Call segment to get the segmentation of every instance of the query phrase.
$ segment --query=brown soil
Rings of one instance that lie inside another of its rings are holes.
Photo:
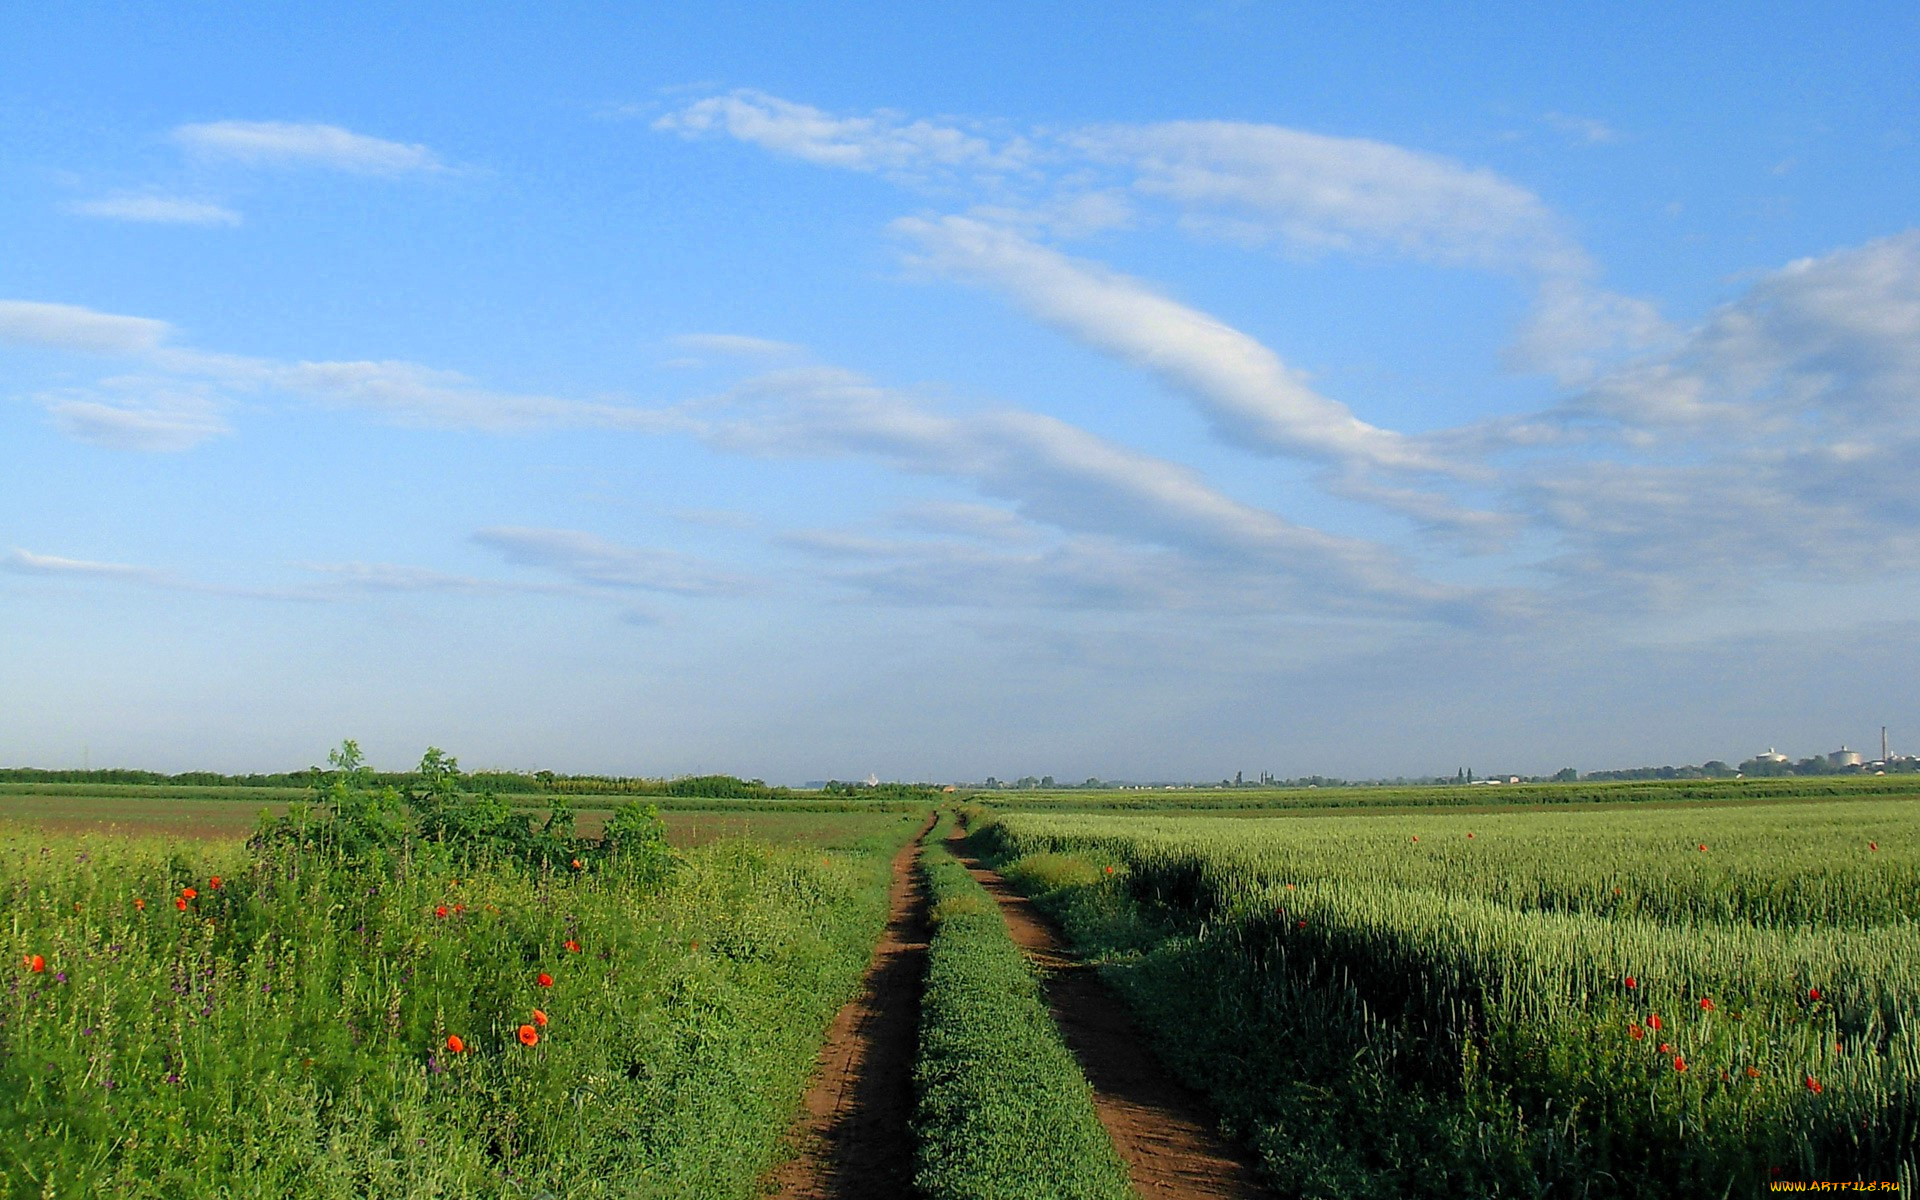
[[[871,961],[860,994],[839,1012],[830,1030],[798,1121],[789,1136],[799,1155],[772,1173],[768,1191],[787,1200],[895,1200],[912,1194],[913,1140],[909,1124],[914,1102],[912,1078],[929,932],[925,889],[917,865],[923,838],[933,822],[931,818],[893,861],[888,924]]]
[[[966,855],[956,837],[949,847],[999,904],[1014,941],[1045,970],[1047,996],[1054,1020],[1093,1088],[1096,1110],[1130,1172],[1135,1191],[1148,1198],[1267,1197],[1247,1156],[1215,1132],[1215,1122],[1203,1098],[1174,1079],[1154,1055],[1124,1007],[1092,969],[1067,952],[1063,939],[1032,903],[995,872]]]

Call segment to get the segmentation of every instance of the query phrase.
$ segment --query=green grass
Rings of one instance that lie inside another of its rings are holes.
[[[668,879],[653,882],[607,873],[545,875],[506,866],[458,873],[414,863],[379,872],[315,858],[257,861],[238,843],[0,833],[0,959],[11,978],[0,1000],[0,1189],[11,1195],[747,1196],[774,1159],[829,1020],[856,987],[885,916],[888,860],[915,825],[897,821],[840,850],[724,842],[684,852]],[[518,1040],[536,1006],[550,1019],[534,1047]],[[182,913],[175,905],[187,885],[199,891]]]
[[[1920,1149],[1920,826],[1908,801],[1873,800],[1727,809],[1323,817],[1285,821],[1029,814],[1004,816],[988,828],[1019,880],[1097,954],[1187,1078],[1206,1089],[1284,1193],[1308,1196],[1581,1195],[1653,1197],[1754,1192],[1767,1178],[1913,1180]]]
[[[1033,970],[1010,938],[994,901],[937,841],[930,838],[924,859],[934,921],[915,1075],[918,1098],[914,1124],[918,1142],[916,1185],[929,1200],[1118,1200],[1131,1196],[1127,1175],[1093,1109],[1090,1088],[1053,1025]]]

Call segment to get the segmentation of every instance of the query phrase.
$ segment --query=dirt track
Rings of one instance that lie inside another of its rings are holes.
[[[1047,996],[1054,1020],[1093,1088],[1096,1110],[1130,1172],[1135,1191],[1151,1200],[1226,1197],[1267,1197],[1247,1157],[1215,1132],[1215,1123],[1203,1099],[1173,1078],[1153,1054],[1120,1001],[1104,985],[1093,970],[1070,955],[1059,935],[1033,905],[995,872],[967,856],[956,838],[948,845],[999,904],[1014,941],[1048,973]]]
[[[860,994],[839,1012],[829,1032],[800,1118],[790,1135],[800,1154],[772,1174],[771,1193],[788,1200],[895,1200],[912,1195],[913,1145],[910,1123],[914,1100],[912,1081],[928,939],[927,902],[917,862],[930,821],[892,862],[888,924],[871,960]]]

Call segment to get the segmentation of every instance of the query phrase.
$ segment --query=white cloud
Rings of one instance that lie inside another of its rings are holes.
[[[319,166],[359,173],[387,175],[441,169],[441,162],[426,145],[404,144],[356,133],[331,124],[229,120],[178,126],[172,133],[173,140],[197,156],[260,166]]]
[[[1609,144],[1622,140],[1619,132],[1607,123],[1599,119],[1575,116],[1556,112],[1549,112],[1542,115],[1542,121],[1555,130],[1572,138],[1591,144]]]
[[[1125,361],[1146,369],[1198,403],[1228,441],[1266,451],[1395,468],[1437,469],[1443,466],[1402,435],[1364,423],[1343,405],[1319,395],[1263,344],[1217,319],[1166,298],[1139,281],[1039,246],[1011,232],[967,218],[949,217],[936,222],[907,218],[895,226],[925,248],[920,262],[939,271],[991,283],[1007,291],[1035,317]]]
[[[212,438],[233,432],[220,411],[219,403],[203,393],[168,389],[135,380],[108,382],[120,385],[111,391],[54,393],[39,398],[58,429],[74,439],[111,450],[166,453],[187,451]]]
[[[83,560],[34,553],[16,548],[0,559],[0,568],[16,573],[60,577],[68,577],[163,586],[171,582],[170,577],[154,569],[124,564]]]
[[[240,213],[211,202],[151,194],[134,194],[108,197],[74,204],[71,210],[77,214],[102,218],[143,223],[235,226],[243,222]]]
[[[55,303],[0,300],[0,342],[56,349],[111,355],[139,354],[157,348],[170,331],[164,321],[102,313],[82,307]]]
[[[691,351],[747,358],[781,358],[802,356],[807,352],[804,346],[793,343],[745,335],[717,333],[690,333],[676,336],[672,339],[675,345]]]
[[[705,439],[724,450],[770,456],[857,455],[878,459],[906,472],[963,479],[989,496],[1011,502],[1023,517],[1068,531],[1179,550],[1190,557],[1247,565],[1265,574],[1273,587],[1314,595],[1314,603],[1458,619],[1478,602],[1470,593],[1420,581],[1381,546],[1313,531],[1216,491],[1190,469],[1124,447],[1054,418],[1031,412],[1003,411],[960,417],[937,413],[910,397],[872,384],[849,372],[819,368],[766,375],[701,408],[710,423]]]
[[[985,138],[949,124],[903,118],[900,114],[884,111],[865,116],[838,117],[812,107],[751,90],[740,90],[727,95],[703,99],[654,121],[652,128],[691,139],[718,133],[785,155],[821,165],[861,171],[916,176],[930,171],[959,168],[990,171],[1016,170],[1026,157],[1024,145],[1017,141],[997,149]]]
[[[750,589],[752,580],[690,556],[663,550],[629,547],[586,532],[559,529],[502,527],[479,530],[473,539],[515,564],[549,570],[591,587],[709,596],[736,594]]]

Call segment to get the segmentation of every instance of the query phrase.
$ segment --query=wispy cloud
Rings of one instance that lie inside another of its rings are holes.
[[[139,380],[113,381],[113,390],[73,391],[43,395],[40,400],[56,426],[68,436],[106,449],[153,453],[186,452],[214,437],[232,433],[217,400],[203,392],[155,386]]]
[[[172,140],[197,156],[256,166],[316,166],[358,173],[390,175],[443,169],[441,161],[427,146],[385,140],[324,123],[226,120],[182,125],[172,131]]]
[[[549,570],[590,587],[708,596],[740,594],[750,589],[754,582],[746,576],[678,552],[626,546],[587,532],[548,528],[500,527],[478,531],[473,539],[515,564]]]
[[[239,213],[222,205],[207,201],[152,194],[128,194],[75,203],[70,210],[80,215],[139,223],[211,226],[238,226],[243,220]]]
[[[752,359],[783,358],[799,357],[806,353],[806,348],[795,343],[745,335],[721,333],[687,333],[672,338],[673,344],[683,349],[696,352]]]
[[[995,147],[987,138],[951,123],[909,118],[887,110],[860,116],[836,116],[819,109],[747,89],[724,95],[702,99],[657,119],[651,127],[691,139],[717,134],[752,143],[779,154],[825,166],[919,178],[929,173],[956,169],[998,171],[1017,169],[1027,156],[1022,142]]]
[[[170,330],[164,321],[97,312],[83,307],[56,303],[0,300],[0,342],[54,349],[110,355],[136,355],[157,349]]]
[[[0,569],[20,574],[90,579],[168,587],[173,581],[166,573],[149,568],[125,564],[74,559],[57,556],[36,554],[16,547],[0,558]]]
[[[1602,120],[1565,114],[1557,112],[1546,112],[1541,118],[1544,123],[1556,131],[1576,140],[1591,144],[1607,144],[1621,141],[1621,135],[1616,129]]]

